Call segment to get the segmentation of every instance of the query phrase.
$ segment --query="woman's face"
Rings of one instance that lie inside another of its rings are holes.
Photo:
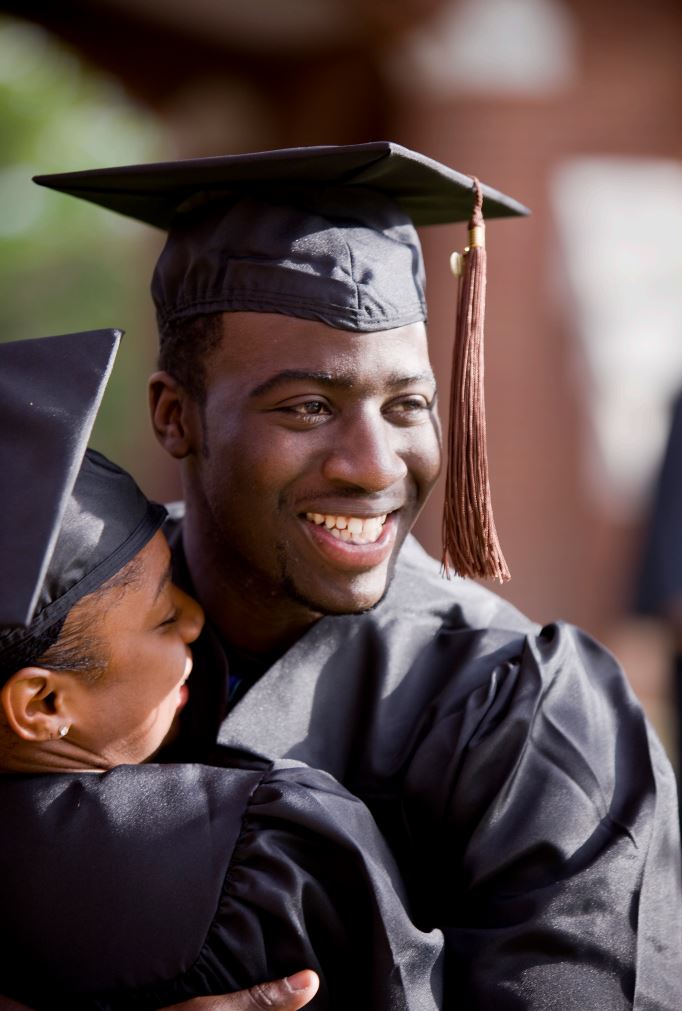
[[[132,568],[133,578],[127,585],[113,588],[82,602],[78,619],[81,624],[86,618],[102,647],[107,669],[93,681],[79,675],[68,677],[64,700],[73,716],[66,741],[89,757],[88,767],[101,769],[120,764],[133,764],[149,759],[159,748],[168,734],[174,718],[186,701],[188,692],[185,682],[191,670],[192,663],[189,645],[200,633],[204,619],[200,606],[171,582],[170,553],[164,535],[159,531],[134,560]]]

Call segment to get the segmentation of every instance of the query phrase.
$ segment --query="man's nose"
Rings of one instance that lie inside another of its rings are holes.
[[[409,470],[399,451],[398,433],[383,417],[380,412],[365,410],[356,417],[345,422],[335,430],[333,445],[326,456],[323,466],[323,475],[328,481],[358,488],[366,492],[377,492],[387,489],[404,478]]]

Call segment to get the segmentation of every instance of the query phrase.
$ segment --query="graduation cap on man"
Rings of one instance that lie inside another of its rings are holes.
[[[0,514],[0,680],[36,660],[56,641],[69,610],[83,597],[95,590],[133,558],[160,526],[166,514],[164,508],[148,501],[128,474],[87,445],[121,338],[121,330],[99,330],[37,339],[0,343],[0,470],[4,476]]]
[[[469,243],[462,257],[453,254],[453,271],[461,276],[453,364],[443,536],[443,563],[465,576],[509,578],[493,522],[488,478],[483,387],[483,321],[485,298],[485,245],[483,217],[506,217],[529,213],[523,205],[470,177],[393,143],[379,142],[349,146],[299,148],[35,177],[37,183],[87,200],[167,230],[168,238],[151,282],[162,336],[184,319],[217,312],[242,311],[272,312],[322,321],[332,327],[370,334],[426,320],[423,261],[415,226],[469,220]]]

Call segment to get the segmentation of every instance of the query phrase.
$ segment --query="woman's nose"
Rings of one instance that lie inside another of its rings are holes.
[[[177,600],[177,606],[180,612],[178,622],[183,640],[187,643],[193,642],[199,635],[203,627],[205,619],[204,613],[199,603],[175,585],[174,590]]]

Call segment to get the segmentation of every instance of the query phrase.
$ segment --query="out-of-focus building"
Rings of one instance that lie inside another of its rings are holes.
[[[531,220],[498,222],[489,228],[489,298],[486,389],[490,461],[497,524],[513,577],[503,594],[542,621],[561,614],[611,642],[624,659],[642,696],[663,699],[657,679],[665,668],[660,641],[648,628],[625,623],[651,482],[664,444],[670,399],[682,380],[682,101],[682,7],[677,0],[602,0],[259,0],[61,0],[1,0],[0,9],[40,25],[121,82],[132,99],[153,111],[164,132],[165,157],[190,157],[282,146],[392,139],[478,176],[533,207]],[[447,262],[452,249],[465,244],[464,230],[442,226],[424,232],[433,356],[445,402],[455,293]],[[441,498],[436,494],[420,520],[418,534],[433,552],[439,552]],[[172,492],[172,474],[158,453],[151,467],[160,495]],[[162,239],[149,233],[144,254],[148,259]]]

